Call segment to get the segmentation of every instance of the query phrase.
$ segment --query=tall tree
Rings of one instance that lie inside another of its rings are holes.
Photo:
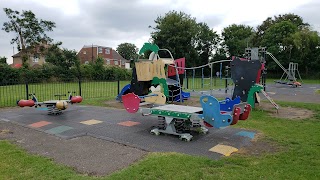
[[[202,64],[206,64],[213,59],[213,51],[216,50],[220,41],[219,35],[214,31],[210,29],[208,25],[205,23],[198,23],[198,29],[199,29],[197,34],[196,39],[195,47],[198,52],[199,56],[199,64],[204,65]]]
[[[294,45],[297,50],[297,58],[300,65],[300,67],[304,68],[306,75],[307,73],[308,76],[310,68],[311,69],[317,72],[320,67],[320,62],[319,55],[320,49],[319,51],[320,43],[320,38],[317,32],[316,31],[312,31],[308,28],[305,28],[297,32],[292,35]]]
[[[5,12],[9,20],[8,22],[4,22],[2,30],[6,31],[8,33],[12,32],[15,33],[15,37],[11,39],[11,44],[16,43],[19,52],[20,50],[24,55],[28,53],[28,51],[32,51],[34,46],[40,43],[41,41],[52,42],[52,39],[46,35],[46,31],[52,31],[55,26],[55,22],[43,20],[41,19],[39,20],[32,11],[24,11],[20,12],[9,8],[4,8],[4,12]],[[23,56],[23,64],[27,60],[27,56]]]
[[[182,12],[170,11],[163,16],[159,16],[155,21],[156,25],[154,28],[154,32],[151,33],[154,43],[158,45],[160,48],[164,48],[169,49],[175,58],[186,57],[186,65],[189,67],[195,66],[198,55],[195,46],[196,37],[198,30],[197,28],[198,26],[195,18],[193,18],[189,15]]]
[[[289,14],[285,14],[272,17],[268,17],[265,21],[262,22],[262,24],[257,26],[257,30],[254,39],[254,45],[259,47],[264,35],[269,28],[273,25],[280,22],[285,21],[291,22],[293,24],[299,29],[302,29],[309,26],[309,24],[304,22],[302,18],[298,15],[291,13],[287,13]]]
[[[60,42],[49,47],[46,54],[46,62],[47,62],[59,67],[64,70],[68,70],[72,67],[75,66],[73,67],[79,68],[80,64],[80,60],[78,59],[77,52],[74,50],[62,49],[58,46],[62,44]]]
[[[282,21],[280,22],[275,24],[271,26],[267,29],[261,42],[261,46],[263,46],[267,47],[268,52],[271,52],[279,61],[284,67],[287,67],[290,61],[294,61],[295,55],[295,50],[293,44],[293,40],[292,35],[298,31],[298,28],[292,23],[288,21]],[[268,69],[271,70],[275,70],[279,69],[277,64],[275,64],[272,60],[268,65]]]
[[[116,50],[122,57],[128,60],[133,60],[137,59],[138,55],[137,54],[137,46],[136,48],[135,44],[129,43],[122,43],[120,44],[119,44]]]
[[[232,56],[243,56],[244,52],[245,52],[245,48],[252,45],[252,39],[254,35],[254,31],[252,27],[240,24],[240,25],[233,24],[224,28],[222,31],[222,36],[224,41],[222,44],[224,45],[227,50],[228,54]]]

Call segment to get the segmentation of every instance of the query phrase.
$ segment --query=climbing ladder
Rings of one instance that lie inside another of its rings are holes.
[[[260,91],[269,101],[276,109],[278,112],[279,107],[280,108],[278,104],[276,104],[272,98],[263,90],[261,89]]]

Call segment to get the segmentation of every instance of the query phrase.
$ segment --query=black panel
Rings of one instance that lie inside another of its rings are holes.
[[[261,66],[261,62],[258,60],[240,60],[237,56],[231,63],[230,61],[232,79],[235,85],[235,86],[232,98],[233,99],[237,96],[241,96],[241,101],[246,102],[247,100],[248,91],[250,90],[251,86],[255,84],[258,72],[260,70]]]

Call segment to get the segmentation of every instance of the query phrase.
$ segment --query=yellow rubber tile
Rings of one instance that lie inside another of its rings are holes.
[[[92,125],[102,123],[103,121],[96,120],[94,119],[90,119],[92,120],[88,120],[80,122],[80,123],[88,125]]]
[[[218,145],[215,146],[210,149],[209,150],[209,151],[214,152],[221,154],[225,156],[230,156],[233,152],[237,152],[239,150],[236,148],[231,146],[218,144]]]

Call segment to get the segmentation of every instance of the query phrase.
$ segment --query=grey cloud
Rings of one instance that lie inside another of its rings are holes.
[[[294,13],[300,16],[304,19],[304,21],[310,24],[316,31],[320,32],[320,20],[319,22],[320,12],[319,8],[320,6],[320,1],[317,0],[317,1],[312,2],[308,4],[302,6],[298,8],[293,11]]]

